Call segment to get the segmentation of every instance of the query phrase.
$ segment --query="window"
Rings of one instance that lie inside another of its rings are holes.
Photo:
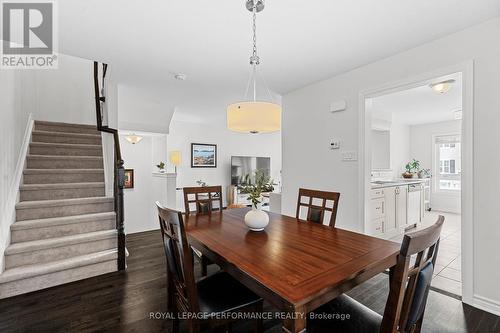
[[[456,161],[455,159],[447,160],[441,159],[440,162],[440,174],[456,174]]]
[[[436,177],[435,186],[436,191],[460,191],[461,187],[461,150],[460,135],[442,135],[435,137],[435,150],[436,154],[435,177]]]

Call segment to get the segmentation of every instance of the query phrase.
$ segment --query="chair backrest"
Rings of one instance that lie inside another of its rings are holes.
[[[301,218],[301,209],[303,206],[306,210],[306,215],[305,219],[310,222],[323,224],[326,218],[329,226],[334,227],[335,225],[340,193],[336,192],[330,192],[307,189],[299,188],[298,200],[297,203],[296,218]]]
[[[197,214],[210,214],[214,209],[213,202],[218,202],[218,207],[215,207],[215,210],[223,210],[222,191],[222,186],[205,186],[203,187],[183,187],[184,199],[185,213],[190,214],[191,212],[195,212]],[[195,211],[190,210],[191,204],[195,204]]]
[[[188,242],[184,227],[182,213],[164,207],[158,202],[156,202],[158,209],[160,228],[167,262],[168,292],[173,292],[175,295],[176,308],[180,311],[192,312],[196,313],[199,312],[199,307],[196,287],[194,275],[194,263],[191,248]]]
[[[439,246],[440,234],[444,220],[444,216],[439,216],[437,222],[433,225],[425,229],[405,234],[396,266],[391,272],[390,279],[390,290],[385,310],[381,328],[381,332],[420,332],[423,317]]]

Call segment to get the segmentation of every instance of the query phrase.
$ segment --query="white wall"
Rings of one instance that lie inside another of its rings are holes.
[[[58,57],[58,69],[52,70],[34,70],[35,76],[33,89],[23,91],[24,95],[23,98],[28,98],[30,94],[36,96],[36,110],[33,111],[35,119],[39,120],[96,125],[95,111],[93,73],[93,61],[75,57],[59,54]]]
[[[410,149],[412,158],[415,158],[421,162],[421,168],[427,169],[431,169],[431,172],[434,172],[433,161],[433,136],[438,135],[460,133],[461,131],[461,120],[451,121],[410,126],[411,140],[411,144]],[[431,201],[431,206],[433,210],[456,213],[460,213],[461,207],[460,192],[454,193],[444,193],[435,191],[435,178],[433,178]]]
[[[167,134],[170,122],[173,114],[175,110],[174,106],[162,100],[158,99],[158,96],[152,93],[147,90],[120,84],[118,87],[118,100],[120,105],[119,116],[119,128],[123,130],[131,130],[158,133],[163,133]]]
[[[498,251],[498,238],[500,234],[500,224],[498,220],[498,199],[500,195],[500,176],[497,169],[500,162],[498,151],[500,114],[500,104],[498,79],[500,75],[500,44],[497,39],[500,34],[500,18],[482,24],[346,73],[292,92],[283,97],[283,210],[293,216],[298,187],[304,186],[341,192],[338,222],[339,227],[363,230],[359,203],[363,196],[360,192],[358,162],[341,162],[340,151],[329,151],[328,146],[329,139],[334,136],[342,140],[342,150],[357,150],[359,133],[359,91],[370,89],[473,59],[474,63],[474,226],[475,253],[473,293],[500,311],[500,289],[497,284],[500,279],[500,269],[491,263],[491,253]],[[344,98],[349,106],[346,111],[333,114],[328,113],[330,102]]]
[[[158,149],[155,147],[162,142],[161,137],[145,135],[142,141],[134,145],[125,140],[125,135],[120,134],[120,143],[123,157],[126,169],[134,169],[134,189],[124,189],[125,222],[124,222],[126,234],[150,230],[158,229],[159,227],[156,207],[154,202],[159,201],[165,205],[166,203],[167,191],[166,178],[157,177],[153,176],[153,172],[156,171],[154,154]]]
[[[196,181],[201,180],[210,185],[223,185],[224,199],[227,199],[227,188],[230,184],[231,178],[231,171],[230,166],[231,160],[231,156],[254,156],[271,157],[271,176],[277,183],[280,179],[281,163],[281,133],[255,134],[256,135],[249,134],[235,133],[222,126],[219,127],[209,126],[197,123],[192,123],[177,121],[172,121],[167,141],[168,145],[168,151],[180,150],[182,154],[182,165],[178,167],[177,187],[193,186],[197,186]],[[217,168],[191,168],[190,154],[191,143],[200,143],[217,144]],[[181,204],[178,209],[182,208]]]
[[[34,71],[21,71],[3,70],[0,76],[0,140],[2,144],[0,146],[0,188],[0,272],[2,272],[4,267],[4,258],[3,254],[10,241],[10,225],[15,221],[15,205],[18,200],[18,188],[21,175],[21,170],[24,166],[24,160],[21,159],[21,152],[29,119],[29,114],[34,110],[34,99],[32,95],[27,94],[26,98],[23,98],[23,91],[32,89],[35,75]]]
[[[390,137],[391,155],[391,168],[394,174],[394,178],[402,178],[401,174],[405,171],[405,166],[409,161],[412,157],[410,153],[410,126],[393,121],[391,125]]]
[[[390,169],[390,154],[391,156],[390,145],[391,139],[390,135],[390,131],[373,130],[371,131],[372,147],[372,169]]]

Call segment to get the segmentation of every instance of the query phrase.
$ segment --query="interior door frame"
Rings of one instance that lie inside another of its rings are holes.
[[[474,300],[474,256],[475,252],[474,235],[474,214],[473,181],[474,167],[473,136],[474,132],[473,125],[474,63],[473,59],[467,61],[429,72],[361,91],[359,95],[359,132],[358,142],[359,156],[359,191],[361,199],[359,209],[365,231],[369,218],[368,205],[370,198],[371,164],[371,142],[369,138],[371,119],[371,115],[366,108],[366,99],[386,94],[417,87],[427,83],[431,83],[434,78],[461,72],[462,76],[462,174],[461,206],[461,231],[462,275],[462,301],[473,306]]]

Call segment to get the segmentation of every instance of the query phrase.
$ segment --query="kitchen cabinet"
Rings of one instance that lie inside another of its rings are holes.
[[[406,223],[408,227],[409,226],[419,223],[421,221],[422,197],[422,188],[421,184],[412,184],[408,185],[407,204],[407,219]]]
[[[390,187],[385,189],[385,221],[386,223],[384,232],[389,235],[397,234],[398,230],[398,224],[396,216],[396,187]]]
[[[385,223],[385,189],[373,189],[371,192],[370,210],[371,216],[371,222],[368,226],[367,232],[372,235],[377,236],[383,236]]]
[[[376,188],[371,190],[371,197],[369,210],[370,220],[366,226],[366,233],[379,237],[390,238],[405,232],[404,230],[422,221],[425,196],[423,192],[424,188],[423,184],[418,183],[412,184],[403,184],[405,183],[381,188]]]
[[[395,203],[396,201],[395,209],[396,207],[396,222],[400,230],[403,231],[408,226],[407,219],[407,206],[408,190],[408,186],[397,186],[395,189],[396,198]]]

